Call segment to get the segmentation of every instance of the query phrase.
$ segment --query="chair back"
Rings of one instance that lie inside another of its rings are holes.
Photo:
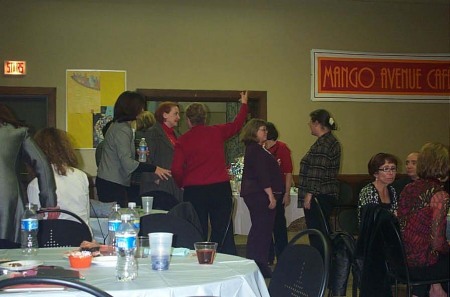
[[[320,297],[325,295],[325,290],[328,284],[329,273],[330,269],[330,246],[328,238],[321,232],[315,229],[308,229],[302,231],[293,238],[283,252],[280,257],[273,273],[269,286],[269,292],[271,296],[316,296]],[[323,246],[324,256],[319,250],[312,246],[302,243],[297,245],[296,242],[300,240],[304,241],[309,234],[319,238]]]
[[[401,233],[399,224],[397,218],[392,215],[391,214],[391,218],[383,221],[380,227],[379,231],[381,233],[383,240],[383,250],[385,255],[388,271],[394,278],[410,282],[410,277],[407,262],[406,254],[403,242],[401,237]]]
[[[79,247],[82,241],[92,241],[92,236],[89,226],[77,215],[69,211],[61,209],[56,210],[39,210],[38,213],[41,214],[55,212],[65,213],[75,218],[78,222],[62,219],[45,219],[39,220],[38,239],[38,243],[39,247]]]
[[[192,224],[201,234],[203,232],[202,227],[196,211],[191,202],[181,202],[176,205],[171,209],[169,210],[167,214],[170,215],[176,216],[185,220]]]
[[[313,200],[310,207],[310,211],[312,215],[319,219],[319,226],[316,226],[316,230],[317,229],[323,233],[324,235],[328,237],[331,233],[331,229],[329,225],[329,223],[325,217],[325,216],[320,205],[320,202],[316,199],[318,198],[313,197]]]
[[[339,194],[337,202],[337,206],[356,206],[358,201],[354,198],[353,191],[352,187],[348,183],[341,181],[339,181]]]
[[[146,235],[153,232],[169,232],[175,234],[173,235],[172,246],[175,247],[182,247],[192,249],[194,249],[194,243],[196,242],[203,241],[201,233],[195,228],[192,224],[185,220],[176,216],[165,214],[151,214],[140,217],[140,235]]]
[[[171,194],[167,192],[163,191],[150,191],[144,193],[140,195],[140,198],[144,196],[149,196],[154,197],[153,202],[153,209],[164,210],[168,211],[170,210],[180,202]]]
[[[355,207],[356,208],[351,208],[340,210],[337,215],[337,221],[341,230],[353,235],[358,235],[359,232],[357,208]]]
[[[8,287],[20,286],[32,284],[33,285],[45,284],[52,285],[56,285],[76,289],[90,294],[97,297],[111,297],[113,296],[100,289],[88,284],[74,280],[63,279],[53,278],[48,278],[29,276],[31,277],[16,277],[0,280],[0,289],[4,289]]]
[[[20,244],[6,239],[0,239],[0,249],[11,249],[20,248]]]

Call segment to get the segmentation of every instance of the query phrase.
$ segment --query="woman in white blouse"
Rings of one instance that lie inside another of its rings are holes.
[[[66,132],[55,128],[46,128],[38,131],[34,137],[34,140],[44,153],[51,164],[53,169],[56,183],[57,205],[60,209],[68,210],[78,215],[89,225],[89,184],[87,176],[84,172],[76,168],[78,162],[69,138]],[[39,194],[39,189],[36,177],[29,184],[27,189],[29,202],[37,204],[40,209]],[[59,219],[67,219],[76,220],[68,214],[61,213]]]

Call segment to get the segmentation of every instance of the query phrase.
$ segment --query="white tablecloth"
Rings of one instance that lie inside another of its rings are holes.
[[[260,297],[270,297],[265,282],[254,261],[235,256],[217,254],[213,265],[202,265],[198,264],[196,256],[192,254],[188,256],[173,256],[168,271],[152,271],[149,258],[139,259],[138,278],[131,282],[118,282],[115,277],[115,267],[101,267],[94,264],[89,268],[79,270],[85,277],[85,282],[106,291],[113,296],[128,297],[141,296],[164,297],[207,296]],[[71,248],[44,248],[39,250],[38,255],[31,258],[44,261],[44,265],[54,265],[69,268],[69,260],[63,257],[64,252]],[[44,297],[55,296],[80,296],[80,292],[69,290],[64,291],[24,292],[10,294],[15,297],[30,296],[40,296]],[[9,258],[17,260],[24,259],[20,249],[8,250],[6,255],[2,254],[3,258]]]
[[[248,235],[251,225],[251,221],[249,211],[242,197],[238,195],[234,195],[236,207],[235,206],[234,225],[234,233],[242,235]],[[289,206],[285,208],[285,214],[287,226],[288,226],[295,220],[299,218],[304,217],[304,213],[303,208],[297,208],[297,193],[291,193],[291,202]]]

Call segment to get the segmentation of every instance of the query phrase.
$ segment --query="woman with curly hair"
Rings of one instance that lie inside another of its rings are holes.
[[[87,176],[84,172],[76,168],[78,164],[74,149],[66,132],[55,128],[45,128],[38,131],[34,137],[36,143],[46,156],[52,166],[55,178],[57,188],[56,192],[58,199],[58,205],[60,209],[67,210],[76,214],[82,218],[89,225],[89,184]],[[29,184],[27,189],[29,201],[40,208],[39,195],[40,191],[38,185],[36,177]],[[61,219],[76,220],[68,214],[61,213],[59,217]]]

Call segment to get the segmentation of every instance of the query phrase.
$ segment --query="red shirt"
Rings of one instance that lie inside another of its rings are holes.
[[[161,125],[163,129],[163,130],[171,143],[172,143],[173,146],[177,140],[174,130],[174,128],[171,128],[166,125],[167,124],[162,123]]]
[[[420,178],[412,183],[408,184],[401,193],[397,213],[402,231],[402,238],[404,242],[408,265],[412,267],[430,266],[437,262],[440,253],[445,254],[449,253],[449,246],[446,240],[446,217],[449,200],[449,194],[444,191],[442,186],[437,180],[425,179]]]
[[[175,145],[174,154],[171,170],[172,175],[179,187],[199,185],[206,185],[229,181],[229,177],[226,167],[224,148],[225,141],[237,133],[242,127],[246,119],[248,109],[247,104],[242,104],[239,112],[234,121],[229,123],[211,126],[202,125],[194,126],[187,132],[179,137]]]
[[[284,143],[280,141],[276,141],[274,145],[267,150],[274,156],[277,161],[279,160],[280,169],[281,169],[284,185],[286,181],[286,174],[291,173],[293,172],[293,168],[291,156],[291,152],[287,145]]]

